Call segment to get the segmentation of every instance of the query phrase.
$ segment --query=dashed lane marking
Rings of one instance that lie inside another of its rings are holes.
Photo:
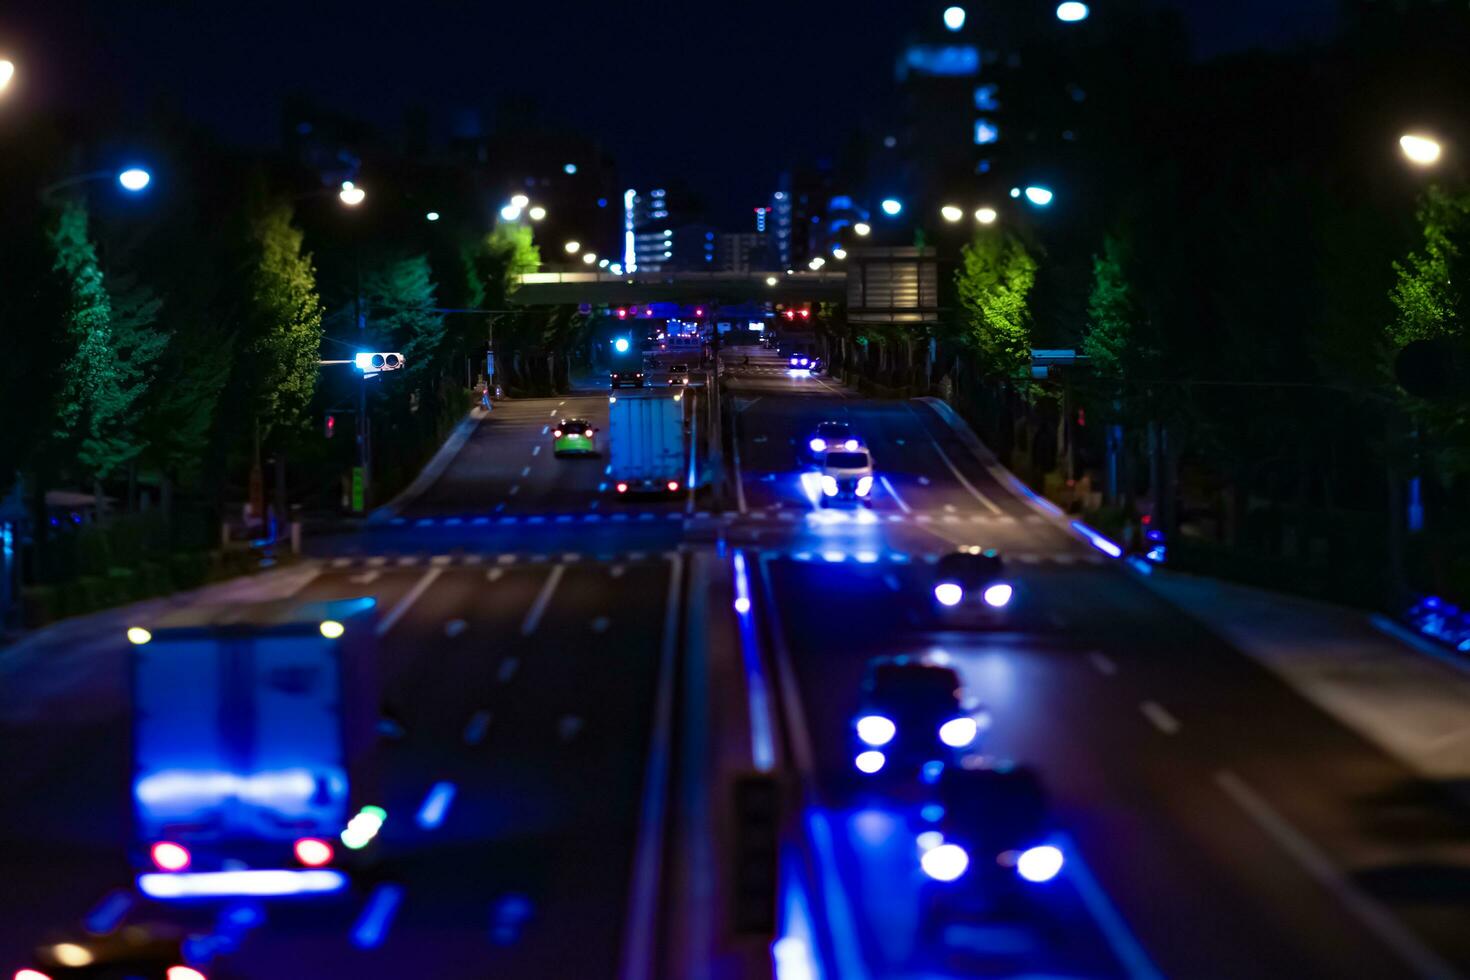
[[[1161,705],[1154,701],[1143,701],[1139,706],[1142,713],[1158,730],[1167,735],[1176,735],[1182,727],[1180,722]]]

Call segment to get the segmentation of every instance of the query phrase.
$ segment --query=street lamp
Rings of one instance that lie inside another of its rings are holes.
[[[988,225],[993,223],[997,220],[998,214],[994,208],[988,207],[981,207],[974,212],[974,216],[977,222]]]
[[[521,216],[522,209],[512,204],[507,204],[500,209],[500,215],[503,221],[512,222],[518,221]]]
[[[358,207],[365,199],[365,191],[361,188],[356,186],[351,180],[343,181],[338,195],[341,202],[349,207]]]
[[[861,237],[867,237],[871,232],[871,226],[865,222],[859,222],[853,225],[854,233]]]
[[[1033,185],[1025,188],[1024,193],[1028,201],[1034,205],[1040,207],[1045,207],[1050,205],[1053,199],[1054,195],[1050,189],[1043,186],[1037,186]]]
[[[15,66],[12,60],[6,59],[0,59],[0,94],[7,90],[15,74]]]
[[[528,197],[523,194],[516,194],[511,197],[510,202],[511,206],[518,209],[523,209],[527,207],[529,203]]]
[[[529,209],[528,214],[532,221],[540,221],[544,219],[547,213],[545,208],[540,206],[534,206]]]
[[[963,216],[963,212],[960,207],[953,205],[946,205],[941,208],[941,214],[945,221],[951,223],[955,223],[961,220]]]
[[[151,174],[145,169],[138,167],[131,167],[120,172],[117,177],[119,185],[131,193],[138,193],[145,189],[151,181]]]
[[[882,211],[889,217],[895,217],[901,213],[903,208],[902,202],[894,198],[885,198],[880,205]]]
[[[572,240],[564,243],[564,249],[566,253],[574,255],[580,251],[581,247],[580,241]]]
[[[1087,4],[1073,0],[1067,0],[1056,7],[1056,17],[1061,21],[1068,23],[1080,22],[1088,18],[1090,11]]]
[[[825,259],[819,256],[812,258],[809,263],[809,268],[813,271],[819,271],[825,264]]]
[[[590,252],[583,253],[582,258],[583,264],[592,265],[598,261],[598,257],[596,253],[588,251]]]
[[[1400,137],[1399,142],[1402,152],[1409,161],[1417,166],[1426,167],[1432,166],[1438,162],[1442,154],[1442,148],[1440,143],[1432,137],[1421,134],[1405,134]]]
[[[848,254],[846,250],[840,246],[838,246],[833,248],[832,252],[833,258],[840,261],[845,260]]]
[[[959,6],[950,6],[943,11],[943,21],[946,28],[952,32],[958,32],[963,28],[967,17],[965,9]]]
[[[437,222],[441,216],[439,212],[435,211],[428,211],[425,216],[426,220],[430,222]]]

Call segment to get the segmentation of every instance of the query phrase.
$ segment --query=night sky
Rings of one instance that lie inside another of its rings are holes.
[[[22,66],[26,98],[65,103],[112,92],[126,111],[169,103],[235,142],[270,146],[278,138],[280,99],[290,91],[306,92],[327,106],[392,129],[410,106],[428,106],[444,130],[457,109],[480,107],[491,124],[494,106],[508,93],[536,92],[548,123],[595,135],[616,155],[622,180],[636,186],[683,176],[706,196],[738,197],[741,208],[769,189],[776,172],[795,160],[833,151],[888,89],[898,40],[912,25],[911,7],[897,0],[743,0],[735,3],[562,0],[510,3],[441,0],[389,3],[312,0],[223,3],[182,0],[12,0],[0,7],[0,47]],[[1336,0],[1157,0],[1185,10],[1197,54],[1205,56],[1262,44],[1277,46],[1330,32]]]

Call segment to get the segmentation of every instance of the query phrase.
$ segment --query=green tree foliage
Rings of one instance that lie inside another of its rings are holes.
[[[956,273],[956,285],[967,343],[979,353],[983,368],[987,373],[1017,375],[1029,364],[1031,315],[1028,300],[1036,279],[1037,262],[1020,240],[1006,232],[983,229],[962,249],[961,264]]]
[[[1125,245],[1121,238],[1110,234],[1104,238],[1102,253],[1093,257],[1093,282],[1087,306],[1088,322],[1082,345],[1083,352],[1090,360],[1092,370],[1100,376],[1122,378],[1132,374],[1134,367],[1144,358],[1138,329],[1139,313],[1125,265]]]
[[[1431,185],[1421,200],[1416,216],[1423,231],[1423,247],[1392,266],[1397,279],[1389,296],[1398,314],[1388,328],[1389,339],[1398,347],[1413,341],[1465,335],[1466,297],[1461,285],[1469,273],[1465,246],[1470,240],[1470,192],[1449,190]]]
[[[142,448],[138,424],[139,400],[152,384],[154,367],[168,340],[156,326],[161,303],[150,291],[131,283],[123,284],[116,301],[110,294],[89,235],[87,210],[77,201],[67,201],[60,210],[50,235],[55,257],[53,270],[63,278],[68,296],[63,322],[68,351],[64,366],[54,434],[58,440],[75,445],[77,461],[91,477],[108,477],[137,457]]]
[[[363,278],[364,294],[371,310],[371,319],[376,331],[404,354],[410,377],[419,378],[429,376],[441,356],[445,335],[444,316],[437,311],[436,289],[427,256],[416,255],[392,260]]]
[[[250,275],[249,341],[243,350],[250,367],[239,372],[260,425],[262,438],[272,432],[301,428],[318,379],[323,313],[312,257],[303,251],[303,234],[292,223],[292,207],[282,204],[270,207],[252,226],[257,259]]]

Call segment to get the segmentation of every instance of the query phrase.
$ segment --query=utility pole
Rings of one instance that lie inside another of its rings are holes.
[[[358,462],[352,482],[352,508],[355,513],[366,513],[371,497],[371,465],[370,424],[367,412],[366,390],[369,374],[364,371],[359,378],[357,432],[357,450]],[[359,243],[354,250],[354,274],[355,278],[354,311],[361,347],[366,325],[363,311],[361,275],[361,249]]]

